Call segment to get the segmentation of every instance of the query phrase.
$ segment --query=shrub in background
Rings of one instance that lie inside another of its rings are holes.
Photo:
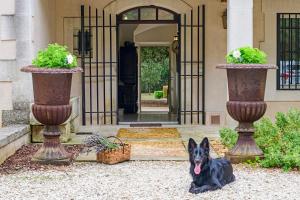
[[[236,64],[264,64],[267,62],[267,58],[266,54],[262,51],[256,48],[248,47],[242,47],[240,48],[239,48],[230,52],[226,57],[227,63]]]
[[[47,48],[38,52],[37,57],[33,60],[32,64],[36,66],[36,67],[51,68],[73,68],[77,66],[77,61],[76,56],[73,55],[68,51],[66,46],[64,46],[54,43],[56,44],[49,44]]]
[[[300,111],[295,109],[291,109],[288,113],[277,113],[275,122],[273,123],[269,118],[264,118],[255,124],[256,131],[254,136],[257,144],[262,150],[264,153],[265,158],[259,161],[260,165],[263,167],[280,167],[285,170],[289,170],[293,168],[297,168],[300,169]],[[236,141],[234,138],[237,133],[233,130],[227,128],[220,130],[220,134],[222,143],[228,147],[232,147]]]
[[[229,128],[224,128],[220,130],[220,132],[221,142],[227,147],[231,149],[236,143],[238,138],[238,133],[235,131]]]
[[[295,109],[291,109],[287,114],[281,113],[277,113],[275,123],[272,123],[270,119],[264,119],[256,124],[256,128],[255,137],[257,143],[263,151],[265,155],[265,159],[260,162],[263,167],[281,167],[287,170],[292,168],[296,168],[300,169],[300,111]]]
[[[154,93],[154,97],[155,99],[159,99],[163,98],[163,91],[155,91]]]

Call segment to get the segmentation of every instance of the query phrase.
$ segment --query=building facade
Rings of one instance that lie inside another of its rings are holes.
[[[279,66],[279,70],[269,71],[267,81],[265,99],[268,105],[266,116],[274,118],[276,112],[300,107],[300,69],[299,65],[300,53],[300,5],[298,0],[146,0],[85,0],[13,0],[1,1],[0,16],[0,90],[2,94],[0,98],[0,104],[2,112],[2,125],[29,122],[30,105],[33,100],[31,74],[20,73],[20,68],[29,64],[39,50],[46,47],[48,43],[57,43],[67,45],[71,51],[79,57],[78,64],[84,68],[84,74],[75,75],[73,79],[71,95],[77,99],[73,104],[73,109],[78,111],[77,124],[84,125],[123,124],[126,117],[121,111],[120,103],[121,87],[131,88],[120,78],[120,74],[127,73],[126,68],[120,66],[120,50],[127,41],[135,44],[137,55],[137,70],[135,75],[137,96],[137,115],[141,114],[140,109],[139,50],[145,46],[170,46],[169,112],[166,114],[176,116],[168,121],[180,124],[197,124],[229,126],[234,123],[226,111],[227,91],[226,72],[215,68],[217,64],[226,62],[225,55],[233,49],[244,46],[253,46],[265,51],[268,56],[268,62]]]

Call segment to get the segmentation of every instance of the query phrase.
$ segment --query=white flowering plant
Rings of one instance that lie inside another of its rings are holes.
[[[227,63],[234,64],[265,64],[267,61],[267,55],[262,51],[256,48],[248,47],[241,47],[230,52],[226,57]]]
[[[49,44],[47,48],[38,52],[37,57],[33,60],[32,64],[36,66],[36,67],[47,68],[73,68],[77,66],[77,60],[76,56],[75,56],[69,52],[66,46],[63,46],[56,43],[52,44]]]

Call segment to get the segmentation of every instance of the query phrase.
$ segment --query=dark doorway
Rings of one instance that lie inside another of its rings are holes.
[[[136,48],[132,42],[126,41],[123,46],[120,47],[120,63],[119,74],[118,97],[118,101],[119,105],[118,107],[123,109],[125,114],[132,114],[137,113],[138,109],[137,101],[138,99],[138,58],[136,50]]]
[[[179,88],[174,81],[171,82],[172,77],[170,72],[173,68],[173,79],[178,81],[179,77],[175,78],[178,74],[179,64],[177,54],[173,53],[173,61],[171,64],[169,52],[174,42],[174,36],[178,45],[179,19],[179,15],[166,9],[153,6],[149,7],[141,7],[128,10],[118,15],[117,17],[119,28],[118,32],[120,61],[119,70],[119,82],[118,89],[119,93],[118,97],[119,121],[120,124],[136,123],[149,123],[154,122],[178,124],[179,120],[178,113],[178,108]],[[168,98],[171,90],[178,96],[172,95],[176,100],[172,101],[172,97]],[[170,101],[177,103],[177,105],[172,107]],[[161,54],[157,56],[149,56],[152,54]],[[164,53],[166,58],[162,59]]]

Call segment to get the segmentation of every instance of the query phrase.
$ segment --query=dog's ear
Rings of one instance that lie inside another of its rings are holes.
[[[192,152],[195,147],[196,149],[197,143],[193,140],[195,139],[190,138],[189,140],[188,147],[188,151],[191,152]]]
[[[200,147],[201,147],[209,151],[209,142],[207,137],[205,137],[202,141],[200,145]]]

